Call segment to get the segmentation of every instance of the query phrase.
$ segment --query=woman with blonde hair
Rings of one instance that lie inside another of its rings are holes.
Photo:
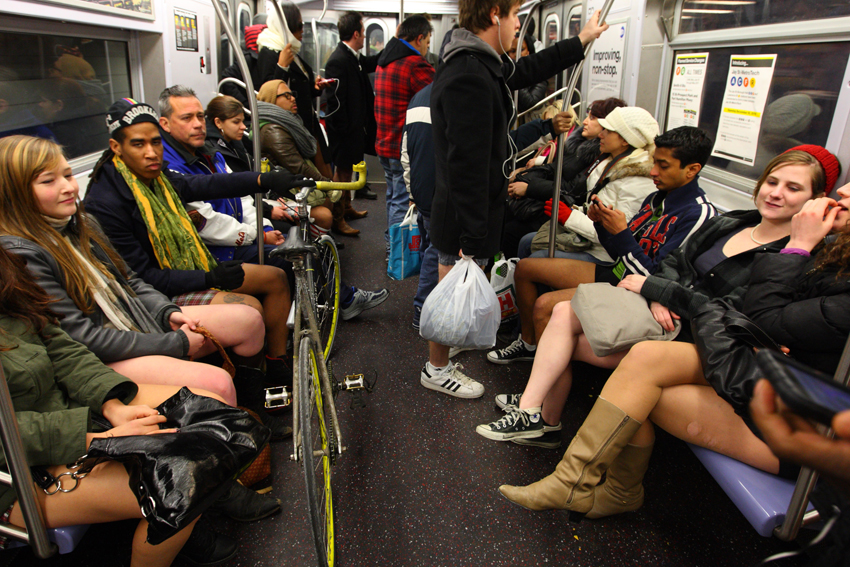
[[[0,243],[8,251],[23,257],[37,281],[56,302],[51,306],[61,317],[61,327],[114,369],[138,383],[197,387],[216,393],[228,403],[235,404],[236,394],[232,379],[225,370],[206,364],[187,361],[186,357],[201,358],[215,351],[214,344],[196,331],[199,323],[237,355],[251,357],[263,350],[264,328],[261,315],[248,305],[178,306],[131,273],[92,217],[84,214],[79,198],[79,188],[60,147],[51,141],[23,136],[0,139]]]

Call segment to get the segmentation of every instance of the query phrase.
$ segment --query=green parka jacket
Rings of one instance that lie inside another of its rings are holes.
[[[73,340],[58,325],[48,324],[41,333],[35,333],[28,323],[6,316],[0,316],[0,360],[11,395],[29,466],[69,464],[87,452],[86,433],[92,430],[91,412],[100,413],[103,403],[114,398],[128,404],[135,396],[138,390],[137,385],[105,365],[92,353],[81,344]],[[17,498],[13,488],[3,485],[0,489],[0,514],[8,508]],[[5,457],[0,454],[0,464],[5,468]]]

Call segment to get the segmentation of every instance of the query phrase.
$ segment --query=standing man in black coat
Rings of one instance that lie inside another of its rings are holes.
[[[351,181],[352,165],[361,162],[365,154],[375,155],[375,145],[377,126],[374,111],[374,94],[368,74],[376,71],[379,54],[367,57],[359,54],[366,40],[361,14],[350,11],[344,13],[337,22],[341,41],[327,61],[325,72],[327,79],[337,79],[337,83],[328,87],[322,95],[327,104],[326,122],[332,159],[335,167],[334,181]]]
[[[512,102],[512,90],[526,87],[546,79],[583,60],[584,46],[609,28],[606,24],[599,25],[599,11],[593,15],[578,36],[557,43],[549,48],[514,62],[504,62],[501,57],[511,46],[519,26],[518,11],[522,0],[459,0],[459,29],[455,30],[443,53],[444,63],[437,72],[431,94],[431,112],[436,162],[436,184],[431,213],[431,239],[438,252],[439,278],[444,278],[461,254],[471,256],[483,267],[499,250],[511,157],[516,146],[508,139],[508,125],[516,111]],[[457,397],[476,398],[484,394],[483,386],[462,373],[456,365],[450,363],[448,346],[429,341],[429,359],[422,371],[420,381],[424,387]]]

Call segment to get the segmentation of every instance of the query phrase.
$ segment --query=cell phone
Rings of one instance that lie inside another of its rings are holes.
[[[829,426],[835,414],[850,409],[850,388],[838,383],[831,377],[791,359],[783,354],[774,350],[762,349],[756,355],[757,363],[784,403],[797,414]]]

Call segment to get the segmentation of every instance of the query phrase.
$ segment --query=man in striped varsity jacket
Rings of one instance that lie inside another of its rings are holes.
[[[713,143],[701,129],[682,125],[655,138],[656,149],[650,174],[658,190],[647,197],[636,214],[627,222],[623,213],[603,206],[592,206],[588,216],[592,218],[601,243],[616,263],[610,267],[611,283],[615,283],[630,273],[648,276],[654,273],[657,266],[667,254],[678,247],[709,218],[718,213],[698,184],[698,175],[710,155]],[[596,281],[605,281],[600,276],[598,269]]]

